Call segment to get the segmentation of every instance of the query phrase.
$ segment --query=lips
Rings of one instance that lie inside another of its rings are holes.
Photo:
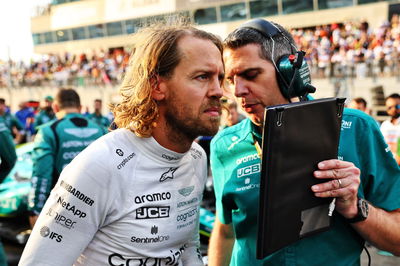
[[[204,112],[212,116],[220,116],[221,114],[221,108],[216,106],[215,107],[211,107],[207,108]]]

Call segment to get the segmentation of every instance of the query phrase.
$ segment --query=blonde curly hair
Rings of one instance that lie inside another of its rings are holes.
[[[175,68],[179,63],[182,57],[177,44],[180,39],[184,36],[190,35],[202,39],[210,40],[215,44],[222,54],[222,42],[218,37],[210,33],[195,28],[185,21],[174,22],[172,25],[161,24],[159,23],[142,29],[133,36],[133,49],[130,59],[128,68],[119,91],[122,99],[121,102],[113,106],[114,122],[118,128],[126,128],[130,130],[140,137],[150,137],[152,133],[153,124],[158,117],[158,107],[156,102],[151,95],[152,90],[157,84],[157,77],[171,78]]]

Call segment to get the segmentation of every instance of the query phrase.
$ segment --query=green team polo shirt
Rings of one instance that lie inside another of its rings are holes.
[[[236,125],[228,128],[216,134],[211,143],[211,165],[215,187],[217,215],[220,221],[225,224],[232,224],[235,232],[236,238],[232,254],[231,265],[333,265],[360,265],[360,254],[363,247],[364,241],[338,213],[333,214],[333,225],[330,230],[297,242],[276,252],[263,260],[256,260],[257,219],[261,161],[255,148],[252,133],[255,134],[253,124],[247,119]],[[383,138],[376,122],[369,116],[357,110],[345,109],[343,117],[339,147],[339,159],[352,162],[361,170],[361,182],[358,193],[359,196],[365,198],[375,206],[391,211],[400,208],[400,170]],[[259,134],[255,135],[260,138]]]
[[[110,125],[110,122],[108,118],[100,114],[101,115],[97,115],[96,113],[92,113],[88,115],[88,118],[95,122],[99,125],[102,126],[107,129]]]

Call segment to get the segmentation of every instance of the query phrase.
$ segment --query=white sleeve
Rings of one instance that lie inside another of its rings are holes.
[[[19,265],[44,265],[71,266],[87,246],[103,223],[108,212],[112,202],[109,184],[110,176],[110,171],[106,168],[107,163],[89,151],[85,150],[78,155],[63,171],[55,187],[52,191],[34,227],[27,244],[23,252]]]
[[[197,222],[197,229],[194,234],[191,240],[187,243],[187,247],[185,251],[182,255],[182,259],[183,265],[203,266],[204,264],[202,260],[202,256],[199,249],[200,247],[199,226],[199,222]]]

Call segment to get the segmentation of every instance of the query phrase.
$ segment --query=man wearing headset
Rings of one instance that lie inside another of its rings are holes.
[[[310,188],[316,197],[336,197],[336,207],[333,217],[333,225],[330,230],[301,240],[276,252],[262,260],[256,260],[257,222],[261,156],[257,151],[254,139],[260,144],[264,117],[264,110],[266,106],[288,103],[292,97],[306,97],[308,93],[313,91],[305,62],[295,62],[303,55],[295,48],[292,36],[280,25],[259,19],[248,22],[232,32],[224,41],[224,60],[227,80],[249,118],[234,126],[227,128],[214,137],[211,144],[211,165],[215,188],[217,216],[209,246],[209,265],[359,265],[361,252],[365,240],[381,248],[400,255],[400,209],[400,171],[391,155],[376,123],[373,119],[357,110],[345,110],[343,117],[338,159],[333,159],[320,162],[314,174],[315,178],[329,180]],[[245,177],[240,177],[240,169],[253,169],[247,172]]]

